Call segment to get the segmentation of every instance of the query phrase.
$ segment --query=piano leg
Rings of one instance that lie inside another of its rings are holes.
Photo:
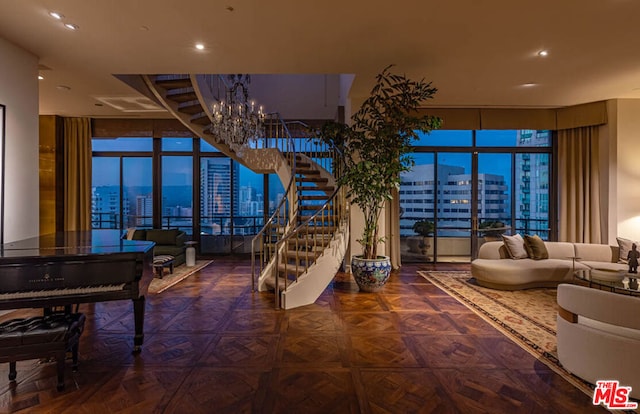
[[[136,299],[133,299],[134,313],[135,332],[134,341],[134,346],[133,353],[136,354],[141,352],[144,339],[144,322],[145,302],[145,298],[146,297],[142,296]]]

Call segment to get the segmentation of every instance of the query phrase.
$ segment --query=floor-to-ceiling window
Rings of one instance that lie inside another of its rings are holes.
[[[193,180],[193,138],[162,138],[161,145],[161,185],[160,189],[161,199],[161,228],[176,228],[184,231],[188,234],[192,234],[193,222],[194,191]]]
[[[152,227],[153,214],[152,209],[153,192],[152,175],[152,138],[131,138],[103,139],[93,139],[92,186],[92,228],[99,229],[121,229],[131,227]]]
[[[500,238],[502,234],[526,233],[539,235],[545,240],[553,236],[553,196],[550,191],[552,148],[550,131],[521,130],[469,131],[437,130],[428,135],[422,135],[416,144],[415,165],[411,171],[403,174],[400,192],[402,257],[404,261],[436,261],[443,262],[460,261],[467,262],[475,256],[480,245],[486,241]]]
[[[264,224],[265,213],[271,213],[284,194],[284,188],[275,174],[258,174],[221,153],[215,147],[200,139],[178,137],[150,138],[93,138],[93,171],[92,220],[93,228],[125,229],[130,227],[145,228],[178,228],[185,231],[193,239],[199,242],[200,253],[247,253],[251,251],[251,240]]]

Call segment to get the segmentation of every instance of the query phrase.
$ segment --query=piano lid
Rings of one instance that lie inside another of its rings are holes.
[[[3,244],[0,248],[0,258],[32,257],[78,255],[95,255],[119,253],[130,253],[145,252],[154,246],[154,242],[127,240],[122,238],[122,232],[118,230],[93,230],[89,231],[75,231],[54,233]]]

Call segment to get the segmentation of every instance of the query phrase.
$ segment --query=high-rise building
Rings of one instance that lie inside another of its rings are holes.
[[[136,198],[136,213],[135,211],[136,218],[135,222],[137,227],[149,227],[153,226],[153,199],[152,195],[137,195]]]
[[[261,216],[263,212],[262,199],[262,195],[258,193],[257,189],[249,185],[240,187],[239,192],[239,197],[238,201],[239,205],[239,216]]]
[[[92,207],[92,226],[95,228],[119,228],[120,224],[120,190],[119,186],[102,186],[98,187],[92,187],[91,205]],[[128,203],[128,199],[125,194],[123,201],[122,208],[122,212],[126,217],[130,211]]]
[[[239,164],[226,158],[206,158],[202,160],[200,171],[201,189],[200,200],[202,223],[205,224],[213,222],[219,222],[219,218],[226,217],[230,217],[238,214],[239,184]]]
[[[400,229],[401,235],[414,235],[412,228],[415,222],[421,220],[429,220],[434,221],[437,212],[438,229],[469,229],[471,224],[471,210],[472,206],[471,191],[472,180],[471,174],[465,173],[465,168],[460,166],[438,165],[436,183],[435,164],[426,164],[416,166],[410,171],[402,174],[401,178],[400,201],[401,214]],[[492,174],[478,174],[478,213],[486,220],[506,220],[509,216],[509,198],[507,192],[508,188],[503,176]]]
[[[517,192],[516,207],[517,227],[521,228],[524,233],[537,232],[547,233],[549,226],[548,220],[549,214],[549,165],[550,159],[549,154],[525,153],[518,155],[518,162],[516,162],[515,175]],[[535,147],[540,146],[548,146],[551,140],[550,131],[519,130],[517,134],[517,146]]]

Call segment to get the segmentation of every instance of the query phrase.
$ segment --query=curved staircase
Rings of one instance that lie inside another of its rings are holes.
[[[327,287],[342,264],[348,244],[349,222],[348,206],[343,188],[336,188],[335,176],[330,172],[339,173],[337,157],[315,142],[310,142],[303,148],[296,148],[289,130],[291,123],[284,123],[277,114],[268,114],[265,124],[265,137],[240,153],[236,152],[212,133],[212,104],[217,98],[224,85],[215,75],[141,75],[148,91],[141,91],[154,99],[165,107],[167,111],[194,133],[226,155],[257,173],[276,173],[286,189],[286,193],[274,212],[252,242],[252,284],[258,291],[273,291],[275,295],[275,307],[288,309],[313,303]]]

